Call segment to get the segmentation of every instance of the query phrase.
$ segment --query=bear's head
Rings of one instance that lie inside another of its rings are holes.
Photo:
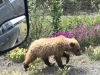
[[[71,38],[70,40],[69,38],[69,44],[68,42],[69,50],[70,51],[77,56],[81,55],[80,48],[80,46],[78,42],[75,38]]]

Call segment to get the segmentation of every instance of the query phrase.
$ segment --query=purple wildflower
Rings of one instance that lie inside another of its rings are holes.
[[[91,39],[96,36],[100,37],[100,25],[95,25],[95,26],[91,28],[90,27],[88,31],[85,25],[84,27],[81,23],[80,25],[77,26],[72,29],[71,31],[61,32],[54,33],[53,35],[49,36],[50,38],[55,37],[62,35],[68,38],[72,38],[72,37],[76,38],[79,42],[81,42],[85,40],[86,40],[86,41]]]
[[[66,33],[65,31],[65,37],[70,38],[72,38],[72,33],[67,31]]]
[[[95,25],[93,28],[93,30],[98,37],[100,37],[100,25]]]
[[[78,25],[78,26],[72,29],[72,33],[75,38],[81,42],[83,40],[88,40],[89,39],[88,35],[88,31],[86,27],[82,25]]]

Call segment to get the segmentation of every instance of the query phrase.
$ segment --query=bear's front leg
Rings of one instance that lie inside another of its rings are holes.
[[[64,65],[62,63],[61,57],[55,57],[55,59],[59,67],[62,69],[64,68]]]
[[[46,59],[43,59],[44,63],[48,66],[50,66],[48,67],[54,66],[55,63],[50,63],[48,58],[44,58]]]
[[[70,62],[69,61],[70,56],[64,52],[63,55],[63,57],[67,58],[66,63]]]
[[[25,62],[23,62],[25,70],[26,72],[27,70],[28,67],[29,69],[29,65],[24,63]]]

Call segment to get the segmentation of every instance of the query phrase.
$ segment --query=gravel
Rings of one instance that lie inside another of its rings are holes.
[[[72,67],[71,68],[71,69],[68,74],[69,75],[74,75],[72,74],[77,75],[100,75],[100,61],[94,61],[89,59],[89,57],[84,54],[80,56],[79,57],[75,56],[71,58],[71,60],[69,64],[74,66]]]
[[[87,54],[84,54],[80,56],[71,56],[70,60],[68,64],[70,69],[67,75],[100,75],[100,61],[96,61],[90,60],[88,56],[85,55]],[[18,72],[22,74],[20,75],[27,75],[30,71],[25,72],[23,67],[22,63],[15,63],[8,59],[3,56],[0,56],[0,73],[4,71],[10,72],[14,71],[12,72]],[[59,70],[57,66],[52,67],[48,67],[45,65],[43,64],[45,63],[42,63],[37,65],[37,69],[42,69],[42,73],[45,75],[56,75]],[[65,61],[63,58],[63,63],[65,63]]]

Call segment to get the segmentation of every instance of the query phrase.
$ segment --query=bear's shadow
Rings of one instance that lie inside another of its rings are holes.
[[[87,74],[87,70],[86,70],[82,68],[75,68],[74,66],[70,65],[68,65],[67,68],[71,67],[70,68],[70,69],[67,73],[67,75],[78,75]],[[42,71],[43,75],[54,75],[58,74],[59,70],[59,67],[58,66],[55,66],[51,67],[46,67],[42,69]],[[66,69],[66,71],[67,71],[67,70]]]
[[[56,66],[49,67],[48,66],[42,69],[42,71],[43,75],[54,75],[58,74],[59,70],[59,68],[60,67]],[[68,65],[65,67],[69,68],[70,67],[74,67],[70,65]]]
[[[36,68],[41,74],[43,74],[43,75],[59,75],[60,70],[58,66],[55,65],[56,66],[48,67],[48,66],[45,66],[44,68],[43,67]],[[84,74],[84,75],[87,74],[87,70],[83,68],[75,67],[71,65],[67,65],[66,67],[67,67],[67,69],[66,70],[64,70],[64,73],[66,71],[67,72],[67,75],[83,75]],[[68,70],[68,68],[70,68],[70,70]],[[40,69],[41,69],[42,71],[40,72]],[[39,68],[40,68],[40,69]],[[42,69],[41,69],[42,68]],[[63,71],[62,71],[63,72]],[[67,72],[68,71],[68,72]]]
[[[51,66],[53,67],[46,67],[42,69],[42,73],[45,75],[51,75],[52,73],[52,75],[56,74],[56,72],[60,69],[56,66]]]

